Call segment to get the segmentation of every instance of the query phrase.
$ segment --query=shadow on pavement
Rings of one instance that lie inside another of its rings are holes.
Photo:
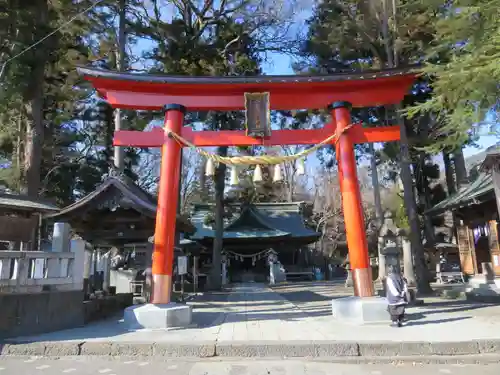
[[[121,316],[109,319],[92,323],[82,327],[30,336],[25,336],[10,338],[3,340],[1,344],[25,344],[37,342],[50,342],[59,341],[63,342],[68,341],[84,341],[89,339],[106,338],[111,338],[125,334],[130,332],[120,320]]]
[[[303,321],[320,317],[327,317],[331,316],[330,300],[347,296],[346,289],[341,286],[335,290],[333,282],[309,282],[303,283],[281,285],[272,289],[248,286],[249,287],[236,286],[231,290],[226,290],[219,292],[210,292],[199,296],[187,303],[193,307],[193,324],[190,328],[174,329],[168,331],[187,331],[221,326],[226,323],[248,322],[252,326],[259,321]],[[3,342],[20,343],[50,341],[83,341],[93,339],[112,339],[118,336],[122,336],[121,340],[131,338],[137,342],[148,340],[148,332],[129,330],[120,317],[90,324],[84,327],[28,337],[7,340]],[[438,301],[427,303],[425,306],[409,309],[407,325],[419,325],[438,324],[469,319],[473,318],[466,313],[453,317],[432,320],[428,319],[430,314],[466,312],[493,306],[493,304],[481,304],[464,301]]]
[[[413,320],[412,321],[413,317],[409,317],[409,319],[406,323],[405,326],[417,326],[433,324],[438,324],[445,323],[469,319],[472,317],[464,317],[448,318],[433,320],[424,320],[426,321]]]
[[[434,302],[429,302],[418,308],[424,310],[425,315],[433,314],[446,313],[451,313],[466,312],[495,306],[499,305],[484,303],[477,303],[466,301],[438,301]]]
[[[333,297],[320,294],[315,292],[306,290],[306,291],[279,292],[280,295],[289,301],[293,303],[300,302],[298,303],[305,302],[314,302],[331,301]]]

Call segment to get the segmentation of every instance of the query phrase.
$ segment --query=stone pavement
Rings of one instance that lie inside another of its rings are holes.
[[[474,372],[483,375],[496,375],[500,373],[500,364],[478,365],[474,364],[430,365],[400,364],[393,365],[389,364],[350,365],[314,360],[236,360],[232,359],[216,360],[172,360],[160,361],[125,359],[119,358],[111,359],[81,357],[57,359],[39,358],[0,358],[0,374],[5,375],[110,375],[136,375],[147,373],[152,375],[156,374],[167,375],[306,375],[411,375],[441,375],[445,374],[462,375],[469,375]]]
[[[470,304],[464,301],[427,300],[426,306],[410,308],[408,325],[402,328],[392,328],[387,325],[355,326],[338,323],[331,318],[330,299],[348,295],[350,291],[333,282],[285,284],[272,289],[260,284],[241,284],[226,292],[208,294],[190,303],[194,308],[193,326],[186,329],[128,331],[119,319],[90,325],[81,328],[30,337],[25,337],[11,340],[0,348],[1,353],[11,355],[113,355],[155,357],[159,356],[184,357],[369,357],[500,354],[500,307],[481,304]]]

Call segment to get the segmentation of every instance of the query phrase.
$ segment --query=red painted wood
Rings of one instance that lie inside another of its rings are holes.
[[[263,145],[269,146],[276,145],[313,145],[318,144],[334,132],[330,123],[321,129],[301,130],[277,130],[273,131],[271,137],[263,140],[247,136],[244,131],[194,131],[190,128],[184,127],[182,131],[182,136],[187,140],[199,147],[226,146],[238,145],[242,146]],[[120,131],[114,133],[114,146],[157,147],[161,147],[165,141],[165,134],[163,129],[159,128],[155,128],[151,131],[146,132],[134,131]],[[354,143],[368,143],[396,141],[400,139],[400,130],[399,126],[392,126],[376,128],[363,128],[359,125],[357,125],[348,130],[351,138]]]
[[[336,146],[336,155],[338,162],[339,182],[342,195],[342,201],[344,218],[350,265],[353,271],[353,276],[359,273],[355,270],[365,269],[369,270],[370,266],[367,241],[362,203],[357,174],[357,168],[356,159],[354,151],[354,143],[351,138],[351,135],[348,130],[345,137],[341,137]],[[336,120],[337,126],[337,131],[340,132],[351,123],[351,118],[349,109],[345,107],[337,108],[332,111],[332,117]],[[366,290],[370,290],[370,285],[361,285],[361,289]],[[359,282],[363,282],[367,280],[354,280]]]
[[[359,88],[353,88],[353,91],[345,91],[339,88],[326,91],[306,91],[299,93],[295,91],[270,93],[270,110],[315,109],[325,108],[331,103],[337,101],[348,101],[355,107],[365,107],[394,104],[399,103],[410,87],[410,84],[399,83],[395,85],[376,85]],[[165,104],[172,103],[183,105],[191,111],[217,110],[221,111],[244,110],[244,98],[243,93],[227,94],[218,93],[213,95],[183,95],[179,93],[171,93],[137,92],[124,90],[110,90],[98,89],[101,94],[113,107],[118,108],[145,110],[160,110]]]
[[[204,77],[184,77],[196,80],[192,82],[157,82],[145,80],[112,78],[99,76],[84,75],[85,79],[92,83],[95,88],[101,88],[107,90],[120,90],[136,92],[167,93],[177,93],[181,95],[199,95],[201,90],[206,96],[219,95],[238,95],[247,92],[266,92],[275,93],[292,91],[297,94],[304,91],[340,91],[347,91],[364,87],[391,85],[397,85],[403,83],[411,84],[416,77],[415,73],[409,72],[404,74],[390,75],[374,74],[370,76],[352,76],[348,79],[341,77],[335,80],[327,80],[319,81],[314,79],[308,80],[287,80],[270,82],[266,80],[267,76],[262,76],[262,82],[240,82],[236,76],[234,80],[208,83],[202,81]],[[168,81],[168,75],[165,79]]]
[[[399,141],[400,139],[400,125],[391,126],[364,128],[358,125],[348,130],[349,131],[352,142],[357,144]]]
[[[176,227],[176,219],[178,200],[178,193],[180,173],[181,149],[180,145],[173,139],[167,137],[162,147],[162,151],[160,171],[160,179],[158,189],[158,203],[156,219],[154,242],[152,269],[153,279],[158,275],[157,279],[172,278]],[[178,110],[168,110],[165,116],[164,127],[178,133],[182,128],[184,117],[183,113]],[[153,284],[153,289],[152,303],[169,303],[171,291],[167,288],[157,285],[156,290]]]
[[[148,110],[154,110],[161,109],[164,105],[172,103],[182,104],[190,110],[244,110],[244,92],[270,92],[270,108],[274,110],[307,109],[315,109],[324,108],[335,101],[347,101],[356,107],[361,107],[392,104],[400,102],[411,86],[415,78],[415,73],[397,75],[387,76],[367,75],[346,79],[340,76],[338,80],[330,81],[299,80],[295,81],[289,79],[277,82],[266,81],[266,77],[262,77],[262,82],[232,82],[204,83],[200,78],[199,83],[152,82],[144,80],[115,79],[85,75],[85,79],[91,82],[102,97],[115,107]]]
[[[270,92],[270,106],[271,110],[322,109],[336,101],[347,101],[356,107],[364,107],[395,104],[401,101],[415,79],[415,73],[396,76],[360,77],[326,82],[314,82],[305,80],[272,82],[267,81],[247,83],[237,82],[221,82],[203,83],[203,79],[196,83],[151,82],[152,78],[145,77],[130,79],[113,79],[88,75],[84,76],[113,107],[143,110],[158,110],[169,104],[181,104],[191,111],[204,110],[244,110],[244,92]],[[160,128],[149,132],[121,131],[115,133],[114,144],[118,146],[162,147],[162,160],[155,239],[153,275],[170,277],[172,269],[173,244],[175,229],[180,150],[181,146]],[[341,137],[336,149],[339,163],[339,175],[350,260],[353,271],[365,270],[370,271],[366,235],[353,147],[355,143],[396,141],[400,137],[399,126],[364,129],[359,124],[350,129]],[[166,112],[165,125],[199,147],[229,145],[256,145],[317,144],[333,133],[346,128],[352,122],[348,108],[338,108],[332,111],[333,124],[328,124],[322,129],[273,131],[270,138],[262,140],[246,136],[242,131],[195,132],[188,128],[181,128],[182,117],[180,113]]]

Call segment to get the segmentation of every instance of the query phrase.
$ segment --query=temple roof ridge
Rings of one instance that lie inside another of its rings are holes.
[[[98,199],[112,188],[116,189],[122,193],[124,198],[141,207],[148,216],[154,217],[156,212],[156,202],[152,196],[141,188],[127,176],[123,174],[109,173],[96,188],[95,190],[77,201],[65,207],[58,212],[45,215],[45,218],[55,219],[59,217],[67,215],[74,211],[82,208],[93,201]]]
[[[39,212],[50,212],[59,211],[59,207],[49,201],[42,198],[36,198],[21,194],[17,194],[8,192],[0,191],[0,209],[7,210],[11,209],[14,210],[26,211]]]
[[[73,218],[82,216],[82,214],[95,208],[100,209],[107,207],[113,211],[114,207],[130,208],[150,219],[156,218],[157,203],[155,198],[149,193],[136,184],[131,178],[122,173],[112,170],[109,174],[105,175],[102,182],[93,191],[77,201],[56,212],[44,215],[44,219],[52,221],[66,221],[70,222]],[[177,215],[177,224],[182,231],[187,232],[194,232],[195,228],[191,223],[182,216]]]
[[[106,69],[83,66],[76,67],[79,74],[90,77],[98,77],[113,80],[126,80],[138,82],[153,83],[186,84],[186,83],[198,85],[220,83],[259,83],[310,82],[324,82],[355,79],[369,79],[409,74],[413,70],[418,69],[417,65],[392,68],[385,68],[385,69],[342,72],[331,74],[307,74],[275,75],[241,76],[201,76],[179,75],[155,74],[132,72],[120,72]]]
[[[272,224],[268,222],[264,216],[259,213],[258,209],[251,205],[248,205],[242,209],[242,211],[238,217],[234,220],[226,225],[224,229],[226,231],[230,231],[235,228],[237,229],[239,225],[244,224],[246,219],[247,221],[250,216],[258,222],[262,227],[271,231],[276,231]],[[284,235],[288,233],[280,230],[279,232]]]
[[[468,183],[461,187],[455,194],[451,195],[428,210],[425,213],[429,215],[438,215],[448,210],[458,209],[467,205],[481,203],[490,198],[489,197],[494,191],[493,181],[490,173],[481,172],[474,181]]]
[[[311,202],[303,201],[295,201],[293,202],[259,202],[251,203],[250,205],[255,207],[262,208],[278,208],[283,209],[288,207],[294,209],[312,204]],[[215,203],[210,203],[200,202],[193,204],[193,208],[197,209],[210,208],[215,207]],[[240,207],[242,203],[230,203],[225,206],[236,207]]]
[[[251,204],[242,207],[236,204],[228,205],[234,207],[240,207],[241,211],[234,213],[238,216],[224,224],[224,238],[229,239],[242,238],[284,238],[282,237],[310,239],[313,240],[318,238],[320,234],[308,227],[304,222],[302,206],[305,202],[294,202],[290,203],[273,203]],[[214,230],[206,221],[208,216],[213,214],[214,204],[206,203],[194,204],[191,219],[197,230],[192,239],[197,240],[201,240],[204,238],[214,238],[215,234]]]

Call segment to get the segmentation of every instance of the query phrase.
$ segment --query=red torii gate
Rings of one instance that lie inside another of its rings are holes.
[[[115,132],[114,146],[162,147],[161,166],[153,259],[153,289],[151,304],[169,304],[171,295],[176,212],[178,203],[181,149],[182,145],[167,134],[172,131],[198,147],[212,146],[289,145],[315,145],[336,132],[341,135],[336,145],[336,149],[350,263],[352,270],[355,295],[361,297],[373,296],[374,292],[357,173],[354,144],[396,141],[400,139],[400,126],[373,128],[362,128],[361,124],[356,124],[344,132],[345,128],[351,125],[350,108],[395,104],[401,101],[415,79],[415,74],[397,69],[351,74],[341,74],[326,76],[288,76],[220,77],[158,76],[113,72],[87,68],[79,68],[79,73],[92,83],[98,93],[114,107],[141,110],[165,110],[164,130],[156,129],[149,132],[125,131]],[[302,130],[273,130],[269,137],[259,138],[249,136],[243,131],[195,131],[183,125],[185,110],[204,111],[211,110],[228,111],[245,109],[245,93],[268,93],[270,110],[317,109],[327,107],[331,110],[332,122],[320,129]]]

